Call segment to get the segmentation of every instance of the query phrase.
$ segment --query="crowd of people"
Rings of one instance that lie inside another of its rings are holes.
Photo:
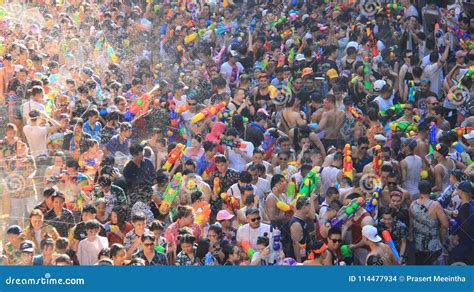
[[[0,8],[0,117],[3,137],[0,141],[0,251],[1,265],[424,265],[474,265],[474,131],[473,102],[474,44],[471,40],[473,8],[460,1],[408,0],[393,1],[379,0],[339,1],[303,0],[275,1],[257,0],[110,0],[92,1],[70,0],[6,1]]]

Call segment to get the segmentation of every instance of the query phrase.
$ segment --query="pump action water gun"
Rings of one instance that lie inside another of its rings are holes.
[[[385,242],[390,246],[395,257],[398,263],[399,261],[400,263],[400,257],[398,252],[395,246],[393,239],[392,239],[389,231],[388,230],[384,230],[383,232],[382,230],[382,236]]]
[[[354,199],[347,205],[341,207],[338,212],[336,217],[330,221],[330,223],[332,227],[340,227],[358,211],[361,207],[365,205],[365,203],[364,199],[365,198],[359,197],[355,199]]]
[[[350,144],[346,144],[344,148],[343,155],[343,172],[344,176],[348,178],[352,181],[353,179],[353,171],[352,156],[351,158],[352,152],[351,146]]]
[[[379,187],[377,187],[373,194],[373,195],[369,200],[365,208],[367,212],[372,213],[375,209],[379,199],[382,192],[382,189]]]
[[[174,149],[168,154],[166,162],[163,167],[163,169],[169,171],[169,170],[173,164],[175,164],[178,159],[183,155],[186,149],[186,147],[184,144],[178,143]]]
[[[407,104],[395,104],[397,105],[393,105],[388,108],[384,110],[379,111],[379,115],[381,118],[385,118],[390,116],[395,115],[397,116],[402,114],[406,105]]]
[[[469,133],[474,130],[474,127],[458,127],[453,130],[457,133],[458,137],[462,137],[464,135]]]
[[[373,163],[372,167],[373,169],[374,174],[375,174],[380,177],[381,173],[381,169],[383,161],[382,158],[382,154],[381,147],[380,145],[376,145],[374,150]]]
[[[457,142],[454,142],[452,145],[455,149],[457,152],[461,154],[461,157],[466,158],[466,161],[467,165],[471,165],[473,162],[468,155],[461,143]]]
[[[221,198],[226,204],[229,209],[239,209],[240,207],[240,201],[236,198],[234,196],[230,196],[226,193],[222,193],[221,196]]]
[[[220,178],[217,176],[216,176],[213,181],[213,190],[215,195],[218,196],[220,193]]]
[[[164,194],[163,195],[163,199],[159,208],[160,213],[164,215],[166,214],[170,207],[172,203],[178,195],[182,185],[182,177],[181,173],[176,173],[178,174],[175,174],[165,190]]]
[[[429,152],[430,154],[434,152],[434,147],[436,146],[437,142],[436,131],[437,133],[437,127],[435,123],[433,122],[431,122],[429,129]]]
[[[201,112],[192,117],[191,121],[192,123],[196,123],[208,117],[211,117],[215,115],[221,111],[225,108],[226,104],[225,102],[219,102],[218,104],[206,107],[205,109],[201,110]]]
[[[264,135],[264,139],[262,143],[262,147],[264,155],[264,158],[265,160],[270,159],[273,153],[273,142],[274,138],[269,132],[265,132]]]
[[[296,183],[294,179],[293,179],[288,183],[287,190],[287,195],[292,198],[295,196],[296,192]]]

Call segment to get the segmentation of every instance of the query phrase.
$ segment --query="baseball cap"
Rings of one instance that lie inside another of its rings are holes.
[[[40,114],[39,111],[35,110],[33,110],[28,113],[30,114],[28,114],[30,119],[34,120],[38,118],[39,118]]]
[[[382,240],[380,236],[378,236],[378,233],[377,228],[371,225],[367,225],[362,228],[362,235],[366,237],[369,240],[373,242],[379,242]]]
[[[385,136],[381,134],[378,134],[374,136],[374,138],[375,140],[384,142],[388,140],[386,138]]]
[[[463,135],[463,137],[467,140],[469,140],[474,139],[474,130],[471,131],[467,134]]]
[[[230,214],[227,210],[221,210],[217,213],[216,220],[219,221],[226,220],[230,220],[235,217],[233,216],[235,215]]]
[[[20,245],[20,251],[23,252],[33,253],[34,251],[34,244],[33,242],[29,240],[24,240]]]
[[[302,73],[301,77],[303,78],[307,76],[311,76],[313,73],[313,69],[311,67],[307,67],[302,70]]]
[[[336,70],[334,69],[329,69],[326,73],[327,77],[331,79],[336,78],[340,77],[339,76]]]
[[[399,140],[401,140],[401,142],[405,144],[411,148],[415,148],[417,146],[417,142],[415,138],[409,138],[403,137]]]
[[[234,57],[239,57],[240,56],[239,52],[235,50],[231,50],[230,53],[231,56]]]
[[[253,207],[248,209],[247,209],[245,213],[246,216],[248,216],[252,214],[258,213],[259,211],[257,208]]]
[[[19,235],[22,233],[22,228],[20,226],[16,225],[13,225],[9,226],[6,233],[8,234],[12,234]]]
[[[376,80],[374,83],[374,91],[378,92],[381,91],[386,84],[386,81],[382,80]]]
[[[458,190],[459,190],[466,193],[470,194],[472,196],[474,192],[474,190],[472,186],[471,182],[467,181],[462,181],[458,186]]]
[[[301,61],[305,60],[305,58],[303,54],[297,54],[295,58],[296,61]]]

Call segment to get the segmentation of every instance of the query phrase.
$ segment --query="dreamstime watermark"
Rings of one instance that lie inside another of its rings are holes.
[[[76,286],[80,286],[85,285],[85,278],[52,278],[50,273],[46,273],[44,276],[35,278],[29,278],[25,277],[19,278],[9,277],[5,279],[5,284],[13,286],[18,285],[16,286],[33,285],[47,285],[51,286],[55,285]]]
[[[380,0],[361,0],[359,4],[359,8],[362,13],[370,17],[375,15],[382,7],[382,4]]]
[[[380,177],[374,174],[370,173],[368,174],[364,174],[361,178],[359,184],[360,187],[364,192],[369,193],[373,193],[377,188],[381,188],[381,184]]]
[[[24,191],[26,185],[26,181],[25,177],[20,174],[16,173],[11,173],[5,178],[5,182],[6,188],[8,192],[20,192]]]
[[[267,12],[263,17],[262,19],[264,24],[268,24],[273,22],[274,20],[275,22],[275,16],[279,17],[282,13],[282,12],[286,10],[286,7],[284,1],[282,1],[278,4],[274,4],[277,5],[273,8],[272,8],[271,12]]]
[[[468,88],[464,86],[460,85],[454,85],[449,89],[448,94],[448,98],[450,102],[456,106],[460,106],[464,104],[465,102],[469,100],[470,96],[470,92]]]

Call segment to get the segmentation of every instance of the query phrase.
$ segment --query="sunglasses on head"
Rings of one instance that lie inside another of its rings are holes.
[[[261,217],[255,217],[257,218],[252,218],[251,221],[252,222],[260,221],[261,219]]]

